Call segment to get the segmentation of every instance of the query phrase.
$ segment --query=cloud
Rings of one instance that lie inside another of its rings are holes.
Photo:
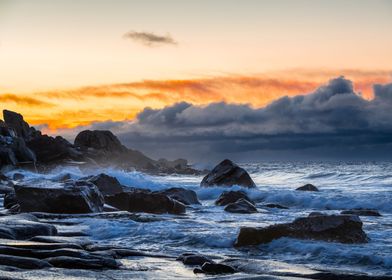
[[[142,32],[130,31],[123,35],[124,38],[133,40],[134,41],[142,44],[149,47],[157,46],[162,45],[177,45],[178,43],[172,38],[170,34],[163,35],[159,35],[149,32]]]
[[[90,128],[111,129],[129,147],[138,148],[148,152],[154,156],[184,156],[197,160],[206,160],[212,157],[221,158],[231,156],[250,155],[254,157],[270,152],[294,151],[300,155],[307,151],[317,155],[321,152],[327,155],[333,150],[337,156],[344,156],[349,152],[359,157],[364,150],[373,156],[375,148],[379,155],[390,156],[387,152],[392,146],[392,84],[374,85],[375,99],[366,100],[354,91],[352,82],[340,76],[309,94],[280,98],[263,108],[254,108],[246,104],[230,104],[223,102],[213,103],[203,106],[182,102],[160,109],[146,108],[139,113],[134,121],[99,123],[92,124]]]
[[[18,105],[28,106],[41,107],[51,107],[55,106],[54,104],[44,101],[34,98],[20,95],[12,94],[0,94],[0,102],[9,103],[15,103]]]

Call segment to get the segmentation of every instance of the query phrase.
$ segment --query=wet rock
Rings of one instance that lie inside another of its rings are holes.
[[[175,260],[181,261],[186,265],[202,265],[206,262],[213,263],[215,262],[210,258],[199,254],[189,253],[185,253],[181,255]]]
[[[235,164],[230,160],[226,159],[220,163],[210,172],[204,177],[200,185],[203,187],[218,186],[231,186],[236,185],[250,188],[257,187],[247,172],[242,168]]]
[[[161,191],[157,192],[165,195],[186,205],[199,204],[200,204],[196,192],[192,190],[181,188],[171,188]]]
[[[0,265],[4,265],[9,266],[16,267],[24,269],[40,269],[53,267],[47,261],[31,258],[17,256],[5,255],[0,255]]]
[[[377,210],[371,209],[352,209],[350,210],[345,210],[341,212],[341,214],[345,214],[361,216],[375,216],[377,217],[382,216]]]
[[[8,184],[6,185],[0,184],[0,194],[4,194],[6,195],[10,193],[14,193],[14,188],[8,185]]]
[[[281,204],[270,203],[268,204],[262,205],[269,208],[287,209],[289,209],[288,207],[280,205]]]
[[[15,132],[16,136],[26,139],[30,138],[31,132],[29,125],[25,122],[23,117],[21,114],[11,111],[7,110],[3,110],[3,117],[4,121],[8,128],[10,128]]]
[[[83,178],[80,180],[82,180],[86,179],[87,181],[92,183],[97,186],[100,191],[103,195],[112,195],[114,194],[123,192],[123,187],[120,183],[115,177],[109,176],[103,173],[100,174],[95,176],[92,176],[87,178]]]
[[[19,215],[6,216],[0,217],[0,222],[1,226],[0,231],[0,238],[11,239],[24,240],[40,235],[45,235],[47,236],[56,235],[57,233],[55,226],[48,224],[40,223],[37,218],[32,215],[28,214],[17,214]]]
[[[13,180],[23,180],[25,177],[23,174],[19,173],[14,173],[13,176]]]
[[[203,264],[200,270],[196,270],[193,272],[198,273],[215,274],[213,275],[222,274],[231,274],[236,273],[236,271],[233,267],[223,264],[211,263],[207,262]]]
[[[246,214],[256,213],[258,212],[256,207],[248,201],[242,198],[233,203],[228,204],[224,209],[225,211],[233,213]]]
[[[311,184],[307,184],[305,185],[300,187],[295,190],[302,191],[319,191],[318,188]]]
[[[121,210],[132,212],[142,212],[160,214],[166,213],[175,214],[181,214],[185,213],[185,205],[178,201],[174,200],[163,194],[157,193],[152,192],[144,190],[134,190],[132,191],[124,192],[109,196],[105,197],[107,203]]]
[[[59,256],[57,257],[53,257],[45,259],[50,264],[55,267],[73,269],[105,269],[109,268],[114,269],[119,268],[119,264],[114,258],[106,257],[97,257],[93,259],[88,259],[66,256]]]
[[[83,149],[87,149],[90,148],[111,153],[119,153],[123,152],[127,150],[113,133],[109,131],[99,130],[89,131],[91,130],[84,130],[77,135],[74,141],[74,145]]]
[[[4,198],[3,205],[5,209],[9,209],[16,205],[18,205],[18,203],[16,199],[16,196],[14,188],[12,188],[12,191],[11,191],[4,196]]]
[[[237,247],[241,246],[256,245],[270,242],[275,239],[283,237],[288,237],[302,239],[308,239],[321,240],[330,242],[351,243],[364,243],[368,242],[368,238],[366,234],[362,229],[362,223],[358,216],[350,215],[320,215],[301,218],[298,218],[291,223],[273,225],[265,228],[257,228],[245,227],[241,228],[235,244]]]
[[[102,195],[94,184],[86,182],[71,182],[73,183],[58,185],[54,184],[47,186],[42,186],[38,185],[34,186],[15,186],[16,200],[20,206],[22,212],[37,212],[60,213],[66,213],[70,214],[99,212],[103,211],[104,199]]]
[[[254,203],[243,191],[225,191],[221,193],[221,194],[215,202],[216,205],[220,206],[224,206],[230,203],[233,203],[240,199],[244,199],[251,203],[251,204],[255,204]]]
[[[92,243],[93,242],[88,239],[83,237],[77,237],[59,236],[35,236],[29,240],[32,241],[44,243],[68,243],[77,244],[83,247],[88,246],[86,245],[91,245]]]

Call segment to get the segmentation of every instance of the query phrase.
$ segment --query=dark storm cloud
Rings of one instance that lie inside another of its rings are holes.
[[[166,44],[172,45],[176,45],[178,44],[170,35],[170,34],[163,35],[159,35],[149,32],[142,32],[130,31],[125,34],[124,33],[124,38],[131,39],[142,44],[146,46],[154,46]]]
[[[367,100],[354,92],[352,82],[341,77],[332,80],[312,93],[293,97],[283,97],[262,108],[254,109],[250,105],[228,104],[223,102],[210,104],[206,106],[198,106],[183,102],[160,109],[146,108],[138,114],[136,120],[131,122],[114,122],[92,124],[92,128],[111,129],[127,146],[140,149],[151,155],[173,157],[181,156],[200,160],[212,158],[235,157],[240,154],[255,157],[266,152],[294,151],[298,154],[308,151],[316,155],[320,152],[329,155],[335,153],[343,158],[348,151],[357,156],[366,150],[366,156],[375,155],[374,150],[382,156],[390,157],[392,144],[392,84],[374,86],[375,99]]]

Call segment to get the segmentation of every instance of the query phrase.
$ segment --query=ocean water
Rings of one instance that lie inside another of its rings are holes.
[[[89,234],[95,241],[174,255],[178,255],[185,252],[197,252],[217,257],[243,257],[257,259],[282,261],[291,264],[299,264],[310,268],[355,273],[365,273],[373,275],[392,275],[392,162],[335,162],[331,163],[303,162],[269,162],[267,163],[245,163],[239,164],[248,171],[257,185],[256,189],[242,189],[256,202],[259,213],[253,214],[234,214],[223,211],[223,207],[215,206],[214,201],[225,190],[241,190],[238,186],[227,188],[219,187],[203,188],[199,186],[202,176],[175,175],[165,176],[152,176],[137,172],[128,172],[112,169],[105,169],[82,173],[78,168],[74,167],[58,169],[49,174],[36,174],[24,171],[28,180],[34,181],[39,178],[52,179],[68,172],[76,179],[89,174],[96,174],[102,172],[115,177],[125,186],[159,190],[171,187],[181,187],[190,189],[196,192],[202,205],[195,205],[187,209],[187,214],[183,216],[162,215],[162,220],[141,223],[126,219],[114,219],[74,218],[69,220],[78,222],[76,230],[81,230]],[[233,244],[241,226],[265,226],[277,223],[290,222],[297,217],[306,216],[311,212],[318,211],[330,214],[339,213],[342,209],[369,208],[378,210],[382,217],[361,217],[365,231],[371,239],[367,244],[353,245],[283,238],[264,245],[249,249],[234,249]],[[295,192],[295,188],[310,182],[317,186],[321,192]],[[276,203],[289,207],[289,209],[264,208],[265,203]]]

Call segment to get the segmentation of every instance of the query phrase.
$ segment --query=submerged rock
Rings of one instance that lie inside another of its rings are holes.
[[[183,188],[171,188],[169,189],[168,189],[157,192],[168,196],[169,197],[178,201],[186,205],[199,204],[201,204],[198,199],[197,195],[195,191]]]
[[[358,216],[350,215],[318,215],[301,218],[298,218],[291,223],[273,225],[263,228],[257,228],[245,227],[241,228],[235,244],[237,247],[242,246],[263,244],[282,237],[289,237],[301,239],[308,239],[321,240],[330,242],[353,243],[365,243],[369,240],[366,234],[362,229],[362,223]]]
[[[295,190],[302,191],[319,191],[318,188],[311,184],[307,184],[305,185],[300,187]]]
[[[377,210],[371,209],[352,209],[350,210],[345,210],[341,212],[341,214],[345,214],[361,216],[375,216],[377,217],[382,216]]]
[[[183,261],[181,262],[186,265],[203,265],[205,262],[214,263],[211,258],[198,254],[190,253],[185,253],[181,255],[175,260]]]
[[[235,164],[230,160],[226,159],[213,168],[214,169],[204,177],[200,185],[203,187],[216,186],[231,186],[236,185],[250,188],[257,187],[247,172],[242,168]]]
[[[102,173],[95,176],[93,176],[86,178],[88,182],[90,182],[97,186],[100,191],[103,195],[112,195],[114,194],[123,192],[123,187],[118,180],[114,177]],[[80,179],[83,180],[84,178]]]
[[[248,214],[252,213],[256,213],[258,212],[256,207],[248,201],[242,198],[233,203],[229,203],[224,209],[225,211],[233,213]]]
[[[223,264],[219,264],[215,263],[205,262],[201,267],[201,269],[196,269],[195,268],[194,273],[201,273],[217,275],[218,274],[232,274],[237,272],[233,267]]]
[[[222,206],[224,206],[230,203],[233,203],[240,199],[244,199],[253,204],[255,203],[242,191],[225,191],[221,193],[221,194],[215,202],[215,205]]]
[[[89,213],[99,212],[103,211],[104,199],[102,195],[94,184],[86,182],[74,182],[60,185],[38,186],[25,186],[19,185],[15,186],[16,200],[19,205],[22,212],[37,212],[60,213],[70,214]]]
[[[288,207],[280,205],[281,204],[269,203],[262,206],[264,206],[270,208],[286,209],[290,209]]]
[[[185,213],[185,205],[175,200],[170,198],[164,194],[156,193],[144,190],[134,190],[132,191],[128,191],[105,197],[107,204],[115,207],[121,210],[132,212],[142,212],[160,214],[166,213],[175,214],[181,214]]]

